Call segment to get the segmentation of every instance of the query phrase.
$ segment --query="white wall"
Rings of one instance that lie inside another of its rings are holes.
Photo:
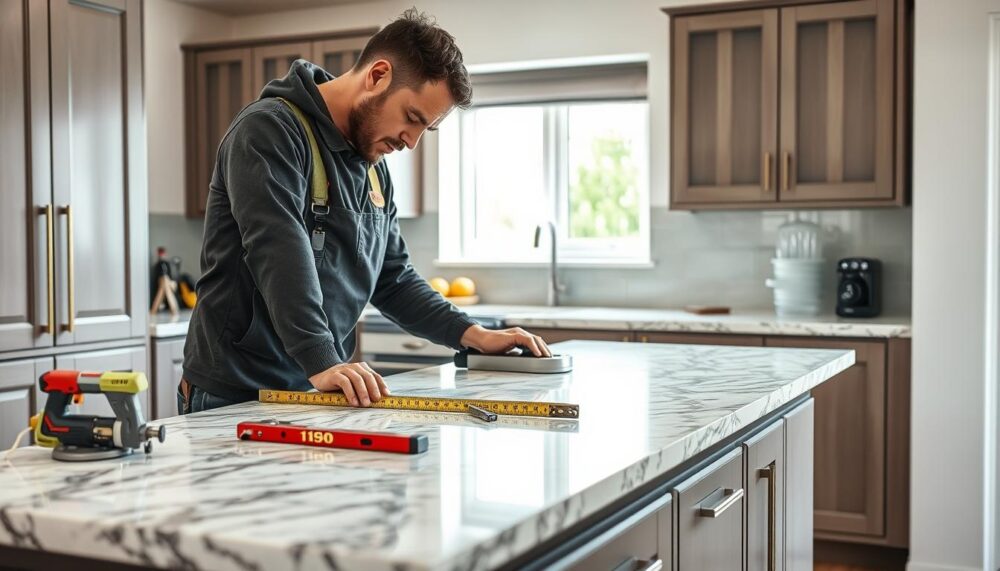
[[[148,180],[149,208],[151,213],[183,214],[185,177],[184,136],[183,58],[180,44],[204,40],[216,40],[229,38],[233,22],[229,18],[168,0],[146,0],[144,7],[144,82],[147,117]]]
[[[913,276],[913,376],[910,571],[954,569],[995,569],[990,511],[996,507],[988,502],[995,484],[987,467],[987,416],[996,414],[995,409],[987,411],[986,354],[998,348],[985,346],[987,167],[987,101],[988,11],[998,9],[997,1],[971,0],[963,1],[917,0],[915,5]]]

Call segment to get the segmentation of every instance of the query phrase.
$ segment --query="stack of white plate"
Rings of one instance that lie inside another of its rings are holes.
[[[774,270],[774,278],[766,280],[765,284],[773,289],[775,311],[779,316],[788,315],[816,315],[823,311],[823,271],[825,263],[824,259],[798,258],[773,258],[772,262]]]

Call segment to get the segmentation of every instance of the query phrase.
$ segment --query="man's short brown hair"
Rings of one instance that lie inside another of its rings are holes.
[[[375,34],[368,42],[355,65],[355,70],[383,58],[392,62],[395,88],[405,86],[417,89],[427,82],[446,81],[453,100],[461,109],[471,106],[472,92],[471,81],[463,62],[463,56],[451,34],[437,26],[431,18],[414,7],[405,11],[402,15]]]

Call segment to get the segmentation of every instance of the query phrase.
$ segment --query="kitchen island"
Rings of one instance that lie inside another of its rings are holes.
[[[0,465],[0,556],[3,565],[101,567],[104,562],[148,567],[202,569],[476,569],[545,567],[578,568],[616,555],[623,543],[646,545],[635,560],[658,556],[665,569],[680,568],[697,550],[685,546],[705,535],[685,527],[686,515],[697,512],[739,526],[738,555],[751,548],[762,533],[771,540],[770,556],[780,556],[774,541],[792,543],[793,526],[777,534],[773,502],[768,530],[762,530],[753,512],[755,482],[741,481],[699,492],[716,475],[755,458],[754,442],[792,443],[807,434],[811,451],[811,414],[792,430],[785,419],[797,407],[808,405],[808,391],[854,364],[852,351],[674,345],[574,341],[555,345],[556,352],[574,356],[574,372],[555,375],[469,372],[446,365],[394,376],[389,380],[393,393],[578,403],[580,420],[504,417],[488,425],[465,415],[251,403],[166,420],[168,439],[149,456],[138,454],[122,460],[75,464],[53,462],[49,450],[33,447],[17,451]],[[314,426],[428,435],[429,451],[412,456],[238,441],[235,428],[238,421],[272,419]],[[799,443],[787,479],[777,480],[772,462],[770,503],[782,492],[785,507],[804,502],[811,517],[811,457]],[[790,492],[793,480],[808,488]],[[684,508],[693,497],[699,510]]]

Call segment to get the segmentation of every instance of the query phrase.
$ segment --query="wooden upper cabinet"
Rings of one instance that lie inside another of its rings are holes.
[[[0,352],[51,346],[56,325],[54,321],[54,236],[48,231],[53,227],[55,214],[52,209],[49,123],[48,50],[48,7],[46,2],[0,1],[0,91],[0,154],[3,158],[3,166],[0,170],[0,205],[0,292]]]
[[[265,85],[273,79],[284,77],[295,60],[300,59],[313,60],[312,43],[303,41],[256,47],[252,49],[252,75],[251,100],[257,99]]]
[[[893,0],[862,0],[858,1],[785,8],[781,10],[782,59],[781,78],[781,201],[868,200],[890,200],[894,197],[893,170],[893,103],[894,87],[893,64]]]
[[[185,212],[188,217],[204,217],[210,182],[214,169],[219,145],[233,120],[245,106],[256,100],[267,83],[274,79],[284,77],[295,59],[306,59],[323,67],[337,76],[351,68],[368,40],[378,29],[363,29],[317,35],[232,41],[183,46],[185,58],[186,197]]]
[[[146,159],[142,80],[141,0],[53,0],[49,2],[52,157],[52,191],[55,213],[56,314],[59,332],[55,343],[60,345],[139,337],[146,334],[148,271],[146,263]]]
[[[252,52],[250,48],[207,51],[189,55],[193,60],[193,93],[188,94],[193,106],[188,108],[189,128],[194,131],[188,135],[188,160],[194,167],[189,169],[189,188],[186,210],[189,216],[204,216],[210,181],[214,169],[218,147],[231,122],[241,109],[255,98],[252,82]]]
[[[317,41],[312,43],[313,62],[335,76],[339,76],[350,70],[358,59],[368,39],[367,35],[361,37],[345,38]]]
[[[762,0],[745,4],[746,9],[726,11],[718,6],[688,6],[667,10],[672,16],[672,58],[671,207],[677,209],[858,207],[904,205],[909,142],[908,135],[910,48],[908,6],[906,0],[860,0],[799,5],[780,0]]]
[[[778,10],[751,10],[747,11],[675,18],[673,45],[673,187],[672,204],[683,206],[711,203],[742,202],[773,203],[776,199],[774,170],[777,142]]]

